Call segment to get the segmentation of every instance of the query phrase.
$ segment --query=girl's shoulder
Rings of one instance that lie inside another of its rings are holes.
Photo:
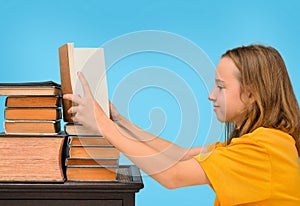
[[[277,143],[282,143],[282,141],[289,142],[293,144],[295,144],[295,141],[292,136],[285,132],[281,130],[272,128],[259,127],[252,132],[242,136],[242,137],[239,138],[246,140],[250,140],[257,141],[263,143],[267,143],[271,142],[274,143],[279,142]]]
[[[295,141],[292,136],[285,132],[277,129],[260,127],[261,128],[258,128],[252,132],[242,136],[243,137],[237,138],[232,140],[231,144],[234,145],[250,145],[254,146],[258,148],[262,148],[266,151],[265,152],[272,156],[276,154],[280,155],[283,154],[290,157],[298,157],[297,150],[296,151]]]

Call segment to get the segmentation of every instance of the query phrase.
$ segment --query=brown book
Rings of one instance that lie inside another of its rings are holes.
[[[69,157],[72,158],[90,158],[94,159],[107,158],[120,158],[120,153],[116,148],[112,147],[75,147],[71,146],[69,149]]]
[[[96,137],[98,136],[92,137],[74,136],[69,136],[68,139],[68,144],[72,146],[112,146],[112,144],[108,142],[108,140],[106,138],[102,137]]]
[[[6,109],[5,107],[5,119],[10,120],[57,120],[61,118],[61,109],[59,108],[40,108],[36,107],[20,108],[16,107],[16,108],[11,107],[7,107]]]
[[[47,82],[36,82],[16,83],[0,83],[0,96],[19,95],[61,95],[61,92],[60,85],[54,82],[50,81],[45,81]]]
[[[91,159],[73,158],[67,158],[65,163],[67,167],[68,166],[104,166],[118,166],[118,159]]]
[[[60,107],[61,105],[60,97],[56,96],[8,96],[6,99],[5,106],[8,107]]]
[[[116,181],[117,172],[117,168],[112,168],[94,167],[68,167],[66,168],[66,172],[67,180],[70,181]]]
[[[4,127],[6,135],[7,134],[32,134],[36,135],[43,134],[57,134],[61,131],[60,126],[60,122],[59,120],[55,121],[33,121],[27,120],[29,121],[13,120],[6,120],[4,123]]]
[[[100,133],[96,131],[92,131],[79,124],[68,123],[66,124],[65,125],[65,132],[70,136],[100,136]]]
[[[109,109],[108,92],[106,78],[106,71],[104,59],[104,53],[103,48],[74,48],[74,43],[69,43],[64,45],[59,48],[60,72],[62,91],[63,94],[79,94],[83,97],[83,94],[81,86],[77,76],[77,72],[80,71],[84,74],[90,86],[90,89],[94,96],[96,100],[102,108],[105,113],[109,116]],[[73,122],[71,118],[71,114],[67,113],[67,112],[72,105],[72,102],[64,99],[63,102],[64,114],[63,114],[65,122]]]
[[[64,136],[30,136],[22,135],[24,136],[4,135],[2,134],[0,138],[0,181],[5,181],[14,182],[18,181],[23,182],[27,181],[34,182],[63,182],[64,178],[62,166],[62,153],[64,141]]]

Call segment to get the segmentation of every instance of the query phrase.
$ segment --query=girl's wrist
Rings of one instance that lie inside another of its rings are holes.
[[[113,121],[114,123],[119,125],[120,124],[124,121],[124,117],[120,114],[117,114],[119,115],[114,118],[113,117]]]

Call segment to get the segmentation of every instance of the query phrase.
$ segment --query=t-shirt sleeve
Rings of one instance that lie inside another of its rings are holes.
[[[217,142],[207,145],[207,151],[210,152],[219,147],[224,147],[225,145],[225,143],[223,142]]]
[[[249,138],[237,138],[232,140],[231,145],[224,147],[220,146],[216,148],[208,154],[200,154],[194,157],[199,162],[206,174],[216,194],[218,201],[225,205],[235,205],[264,200],[270,196],[271,169],[269,156],[265,148]]]

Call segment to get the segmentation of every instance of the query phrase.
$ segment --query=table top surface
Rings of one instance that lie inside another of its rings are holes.
[[[56,182],[0,182],[0,191],[6,192],[10,191],[23,190],[94,190],[92,191],[99,190],[107,190],[111,189],[116,190],[132,190],[137,192],[144,187],[141,175],[139,170],[136,166],[132,165],[120,165],[117,175],[117,181],[81,181],[69,181],[54,183]]]

